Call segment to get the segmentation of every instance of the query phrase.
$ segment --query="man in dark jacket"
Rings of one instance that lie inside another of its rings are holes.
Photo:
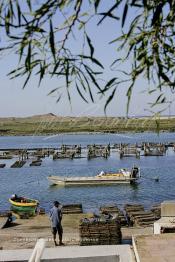
[[[59,238],[59,245],[63,245],[62,239],[63,231],[61,223],[62,217],[61,206],[59,202],[58,201],[54,201],[54,205],[52,209],[50,211],[50,216],[52,231],[54,241],[55,245],[56,246],[57,246],[56,237],[57,232],[58,232]]]

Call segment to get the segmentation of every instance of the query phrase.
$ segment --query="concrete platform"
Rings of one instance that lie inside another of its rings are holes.
[[[157,220],[154,224],[154,234],[161,234],[161,229],[164,228],[171,229],[175,230],[175,217],[162,217],[161,219]]]
[[[0,249],[6,250],[27,249],[33,249],[36,243],[37,239],[42,238],[46,239],[46,248],[50,248],[54,247],[53,238],[51,231],[49,219],[47,215],[39,215],[30,219],[17,219],[12,227],[7,228],[3,229],[0,229]],[[66,246],[79,245],[80,238],[79,233],[79,220],[85,217],[92,217],[92,214],[70,214],[66,215],[63,215],[63,223],[62,221],[63,229],[63,241]],[[153,233],[153,227],[144,228],[130,227],[132,228],[125,227],[127,228],[122,228],[122,236],[125,243],[131,243],[132,239],[132,235],[140,235],[149,234],[149,235]]]
[[[175,200],[169,200],[167,201],[163,201],[161,204],[161,217],[174,217],[175,215]]]
[[[133,237],[133,246],[136,259],[137,262],[174,262],[175,260],[175,235],[174,233],[171,233],[167,234],[155,235],[141,236],[137,236]]]
[[[105,245],[103,246],[86,246],[80,247],[76,246],[66,247],[46,248],[42,256],[42,262],[44,261],[73,262],[132,262],[132,251],[129,245]],[[4,250],[0,251],[0,261],[28,261],[32,253],[32,249],[22,249],[20,250]]]

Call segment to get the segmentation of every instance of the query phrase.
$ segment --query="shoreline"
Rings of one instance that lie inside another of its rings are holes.
[[[148,130],[142,131],[134,131],[130,130],[132,131],[125,131],[109,132],[111,131],[105,132],[90,132],[86,131],[68,132],[52,133],[48,133],[36,134],[35,135],[28,133],[30,134],[23,134],[19,133],[15,134],[1,134],[0,132],[0,137],[35,137],[45,137],[49,136],[51,137],[65,135],[104,135],[111,134],[109,135],[126,134],[139,134],[143,133],[150,134],[156,134],[158,135],[162,133],[175,133],[175,131],[164,130],[154,131],[150,130],[149,132]]]

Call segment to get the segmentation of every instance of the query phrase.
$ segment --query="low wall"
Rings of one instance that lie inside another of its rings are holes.
[[[66,247],[46,248],[42,256],[42,262],[46,261],[59,262],[132,262],[132,257],[131,250],[129,245],[106,245],[102,246],[89,246],[77,247],[79,246]],[[15,262],[20,261],[28,261],[32,253],[31,249],[23,249],[19,250],[0,250],[0,261],[11,261]]]

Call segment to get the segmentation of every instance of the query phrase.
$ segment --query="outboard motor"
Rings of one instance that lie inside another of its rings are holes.
[[[139,168],[135,166],[132,168],[131,177],[133,178],[137,178],[137,177],[139,173]]]

